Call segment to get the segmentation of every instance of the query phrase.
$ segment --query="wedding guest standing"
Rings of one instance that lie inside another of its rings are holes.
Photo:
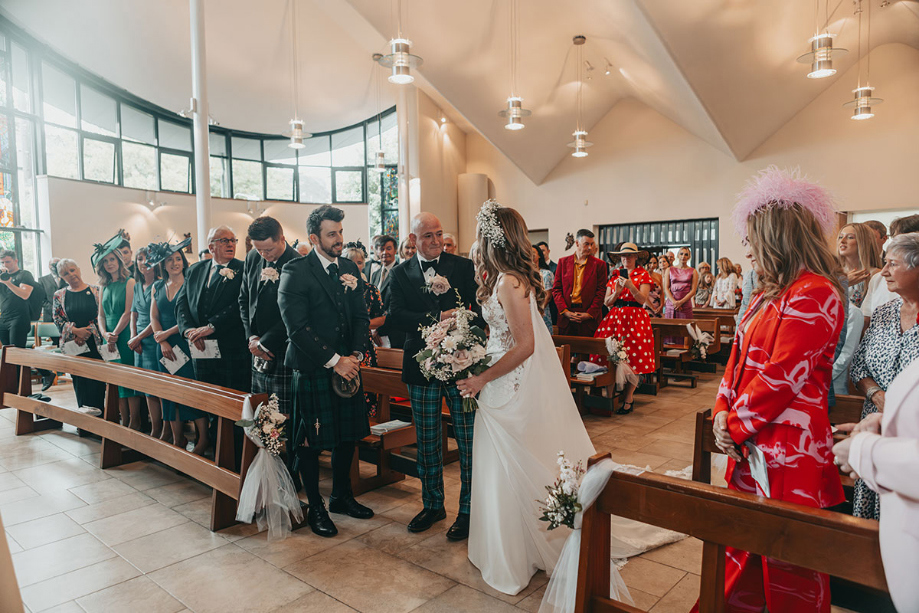
[[[733,215],[737,232],[745,242],[749,260],[761,280],[756,295],[738,330],[715,403],[713,429],[717,446],[729,456],[725,478],[730,489],[818,508],[830,507],[845,500],[831,450],[833,440],[826,407],[834,354],[843,321],[844,291],[837,278],[839,266],[826,241],[835,223],[835,211],[827,191],[773,165],[758,175],[742,193]],[[727,548],[725,568],[726,611],[830,613],[829,576],[734,548]],[[752,444],[765,456],[768,490],[754,478],[745,451]]]
[[[604,293],[608,276],[608,270],[605,263],[590,255],[595,243],[594,232],[581,228],[576,235],[576,254],[559,259],[552,292],[554,301],[559,311],[558,326],[560,335],[581,336],[593,336],[601,319]]]
[[[887,227],[881,222],[877,220],[868,220],[863,223],[872,230],[875,236],[878,254],[880,254],[882,263],[884,258],[884,247],[889,238]]]
[[[869,281],[866,295],[862,303],[861,310],[866,318],[872,317],[876,309],[896,298],[896,294],[889,290],[885,278],[881,275],[876,275]],[[894,219],[890,226],[890,236],[895,237],[901,234],[919,232],[919,214]]]
[[[159,271],[147,263],[148,251],[145,246],[136,251],[134,260],[135,282],[133,300],[131,310],[130,335],[128,346],[134,353],[134,366],[158,372],[158,360],[150,317],[154,283],[159,277]],[[152,428],[151,437],[160,438],[163,432],[163,423],[160,399],[149,394],[144,394]]]
[[[881,273],[889,290],[895,295],[895,299],[877,308],[853,358],[850,377],[865,399],[862,414],[862,420],[875,412],[884,412],[886,391],[894,378],[914,360],[919,358],[919,325],[916,318],[919,313],[919,233],[899,234],[890,241],[887,252],[887,261]],[[861,481],[857,481],[853,503],[854,516],[872,519],[877,519],[881,513],[878,495]]]
[[[386,234],[374,237],[374,251],[379,262],[368,277],[369,283],[379,295],[384,304],[389,294],[391,275],[396,264],[395,259],[396,240]],[[385,317],[382,325],[376,327],[371,321],[371,331],[375,331],[380,346],[398,349],[402,349],[405,341],[405,333],[385,323]],[[416,252],[415,244],[410,235],[406,240],[411,246],[410,251],[412,255],[406,258],[403,254],[403,261],[410,259]],[[374,298],[372,294],[364,297],[370,299],[368,306],[371,310],[371,318],[374,318],[375,308],[372,303]],[[373,358],[375,363],[376,358],[375,351]]]
[[[692,300],[694,308],[704,308],[708,306],[710,302],[714,287],[714,277],[711,272],[711,267],[707,263],[703,263],[698,266],[699,281],[696,292]]]
[[[532,245],[533,255],[533,261],[540,275],[544,289],[547,291],[547,295],[549,295],[554,284],[554,276],[548,266],[544,261],[537,245]],[[553,330],[553,326],[551,314],[548,303],[542,309],[542,317],[551,335]]]
[[[280,412],[290,415],[292,371],[284,364],[289,342],[278,304],[278,289],[281,270],[286,263],[301,256],[286,241],[281,224],[273,217],[263,216],[253,221],[248,228],[247,233],[254,247],[246,257],[239,299],[242,320],[252,361],[251,372],[251,390],[255,393],[277,394]]]
[[[153,298],[151,305],[151,323],[157,348],[157,361],[160,372],[171,372],[167,362],[177,362],[183,356],[187,360],[170,374],[194,380],[195,374],[188,342],[180,333],[176,313],[177,295],[185,283],[185,274],[189,266],[183,249],[192,239],[186,239],[175,246],[165,242],[148,246],[148,263],[159,267],[161,279],[154,283]],[[163,432],[162,440],[173,442],[178,447],[186,449],[188,444],[184,431],[184,423],[190,421],[194,423],[196,438],[193,453],[203,456],[209,444],[208,417],[203,411],[163,399],[162,404],[163,419],[170,427]]]
[[[52,307],[53,297],[57,290],[61,289],[67,285],[59,276],[57,270],[57,265],[61,258],[52,258],[48,263],[49,274],[43,276],[38,279],[38,283],[44,289],[45,297],[45,301],[42,306],[42,322],[53,322],[53,309]]]
[[[541,241],[536,245],[540,250],[544,262],[552,273],[555,274],[557,269],[557,263],[551,260],[550,255],[550,249],[547,242]]]
[[[375,346],[380,346],[381,337],[378,331],[384,326],[386,320],[385,309],[380,292],[375,284],[364,279],[364,301],[370,318],[368,344],[361,366],[377,367],[377,358]],[[342,255],[356,264],[361,270],[367,258],[366,250],[360,241],[346,243]],[[371,416],[376,414],[372,407]]]
[[[633,243],[625,242],[616,251],[608,254],[609,258],[618,258],[621,266],[608,282],[604,301],[610,311],[597,330],[595,337],[604,339],[614,335],[621,341],[628,355],[628,364],[637,375],[653,373],[656,369],[656,357],[654,349],[654,339],[649,316],[646,310],[642,308],[648,297],[653,282],[649,274],[637,263],[639,259],[648,257],[648,252],[641,250]],[[622,402],[616,413],[625,414],[633,412],[636,384],[627,382],[622,395]],[[609,364],[606,356],[593,355],[590,360],[602,366]]]
[[[30,299],[35,291],[43,292],[42,288],[37,283],[30,272],[20,268],[16,252],[12,250],[2,250],[0,254],[0,344],[24,348],[31,328]]]
[[[693,313],[691,300],[695,295],[698,287],[699,279],[698,272],[688,265],[692,252],[686,247],[681,247],[677,253],[677,263],[665,272],[663,280],[663,286],[666,299],[665,304],[665,318],[692,319]],[[671,344],[683,342],[681,337],[668,339]]]
[[[737,304],[735,291],[740,281],[736,274],[732,262],[727,258],[720,258],[717,262],[719,271],[716,277],[711,303],[711,307],[718,308],[733,309]]]
[[[379,263],[368,276],[369,282],[377,288],[382,293],[388,287],[391,273],[396,261],[396,241],[391,236],[385,235],[379,235],[374,240],[373,248],[376,253]]]
[[[840,229],[837,240],[837,252],[839,261],[848,281],[848,293],[849,301],[857,308],[861,307],[867,292],[872,277],[879,273],[882,265],[879,252],[876,247],[876,237],[873,230],[864,224],[857,223],[847,225]]]
[[[58,290],[53,294],[52,305],[53,320],[61,333],[61,344],[73,342],[80,347],[86,346],[89,350],[81,354],[84,357],[102,360],[98,347],[104,344],[97,325],[99,306],[101,302],[99,288],[89,285],[83,280],[81,270],[73,259],[62,259],[57,264],[59,277],[66,283],[66,287]],[[104,404],[105,386],[104,382],[73,375],[72,380],[78,407],[95,409],[100,414]]]
[[[453,255],[457,255],[457,248],[458,248],[456,239],[454,235],[449,233],[444,233],[443,237],[444,243],[444,252]]]
[[[319,488],[319,456],[322,450],[332,450],[332,491],[329,500],[329,511],[361,519],[373,517],[373,511],[357,502],[352,492],[350,474],[356,443],[370,433],[365,398],[359,386],[349,397],[334,392],[335,376],[349,382],[358,377],[369,333],[369,318],[364,304],[361,272],[353,262],[341,256],[343,247],[343,210],[324,204],[310,213],[306,226],[314,249],[308,256],[290,261],[282,270],[279,292],[280,311],[291,342],[285,361],[293,371],[293,392],[292,415],[288,432],[288,445],[297,451],[297,462],[308,503],[307,521],[314,534],[333,538],[338,532],[325,507]]]
[[[403,358],[402,379],[408,386],[418,446],[417,473],[422,485],[422,498],[424,509],[413,518],[407,527],[410,532],[422,532],[446,518],[444,498],[442,431],[442,403],[445,398],[450,411],[459,454],[461,486],[458,516],[446,535],[449,540],[462,540],[468,537],[471,488],[471,471],[474,412],[464,412],[457,384],[426,380],[413,356],[425,346],[418,326],[450,318],[461,300],[464,307],[477,313],[476,325],[484,325],[476,298],[477,287],[472,260],[443,253],[443,231],[439,219],[426,211],[415,216],[411,223],[411,232],[418,249],[416,257],[400,264],[394,269],[389,298],[385,298],[388,322],[406,334]],[[438,294],[433,291],[433,282],[438,276],[448,281],[450,289]]]
[[[201,261],[189,267],[186,274],[186,279],[176,298],[176,314],[181,334],[201,351],[205,349],[205,340],[216,340],[220,357],[193,359],[196,378],[201,381],[241,391],[249,391],[251,384],[251,361],[239,308],[239,295],[242,282],[243,263],[234,257],[238,240],[232,230],[226,226],[211,228],[208,234],[208,248],[213,259]]]
[[[414,257],[416,250],[416,246],[414,241],[410,237],[406,237],[401,243],[399,249],[399,254],[400,262],[403,262]]]
[[[98,315],[99,331],[110,352],[117,352],[118,356],[114,361],[123,364],[134,366],[133,353],[129,347],[131,310],[135,284],[119,254],[119,246],[123,241],[120,233],[103,245],[97,243],[91,262],[99,279],[99,283],[102,289]],[[119,386],[119,408],[122,424],[135,430],[141,430],[141,396],[133,390]]]
[[[130,277],[133,278],[135,273],[134,266],[134,258],[130,240],[130,236],[126,231],[122,230],[121,232],[122,240],[116,251],[126,268]]]

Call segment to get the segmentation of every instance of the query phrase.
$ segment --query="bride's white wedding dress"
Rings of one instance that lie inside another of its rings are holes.
[[[595,451],[575,405],[552,339],[531,295],[529,300],[535,344],[533,354],[513,371],[485,385],[479,396],[474,435],[470,527],[467,557],[481,572],[486,584],[503,593],[516,594],[527,587],[532,576],[540,569],[552,574],[570,530],[566,528],[547,530],[548,524],[539,520],[539,508],[547,496],[545,487],[553,483],[558,475],[557,454],[561,450],[573,464],[579,462],[584,466]],[[681,535],[620,518],[613,518],[613,558],[624,558],[678,539]],[[515,344],[504,310],[494,293],[482,306],[483,316],[490,329],[487,351],[493,365]]]

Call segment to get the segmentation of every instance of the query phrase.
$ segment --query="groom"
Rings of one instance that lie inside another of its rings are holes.
[[[423,510],[407,525],[410,532],[423,532],[439,521],[445,519],[441,409],[445,397],[450,410],[460,458],[461,486],[459,514],[447,534],[448,539],[458,541],[468,538],[471,486],[472,452],[474,412],[464,413],[460,394],[455,383],[429,382],[422,374],[414,355],[425,346],[418,328],[451,317],[457,306],[457,290],[465,307],[481,315],[481,309],[475,298],[477,288],[474,277],[474,266],[470,260],[443,252],[443,230],[437,217],[430,213],[420,213],[412,219],[410,239],[416,243],[417,255],[393,268],[388,290],[387,309],[387,325],[406,334],[401,378],[408,386],[417,438],[417,472],[422,485]],[[429,290],[430,280],[436,275],[446,277],[452,289],[439,295]]]

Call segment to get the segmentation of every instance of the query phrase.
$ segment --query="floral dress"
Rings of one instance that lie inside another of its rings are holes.
[[[726,277],[718,276],[715,280],[711,307],[716,308],[728,308],[733,309],[737,305],[736,294],[735,292],[739,285],[739,280],[737,274],[732,272]]]
[[[545,269],[539,269],[544,287],[550,295],[550,301],[551,299],[551,293],[554,282],[554,275],[551,270]],[[548,303],[542,312],[542,317],[551,335],[553,327],[550,308],[549,308]]]
[[[901,330],[900,312],[903,302],[901,298],[897,298],[876,309],[868,328],[857,349],[852,362],[850,376],[854,384],[867,377],[872,378],[885,393],[894,378],[914,360],[919,358],[919,323],[904,331]],[[853,513],[856,517],[879,519],[880,511],[880,502],[877,493],[867,487],[861,479],[856,484],[853,506]],[[861,416],[862,420],[870,414],[878,412],[878,408],[870,400],[866,398]]]
[[[628,356],[627,362],[637,375],[653,373],[657,369],[654,348],[654,338],[648,313],[634,298],[629,290],[624,285],[618,294],[611,310],[598,327],[595,338],[607,338],[614,335],[622,341]],[[641,267],[637,267],[630,273],[629,278],[635,286],[640,288],[642,284],[655,285],[650,274]],[[608,364],[607,356],[591,355],[591,361],[604,367]],[[609,280],[607,286],[615,291],[618,285],[618,275]]]
[[[379,290],[373,285],[368,282],[364,286],[364,300],[367,307],[370,319],[378,318],[385,314],[385,308]],[[360,365],[364,367],[377,367],[377,357],[373,340],[370,333],[364,358]],[[369,416],[375,416],[377,411],[377,398],[376,394],[368,393],[364,393],[367,400],[368,412]]]

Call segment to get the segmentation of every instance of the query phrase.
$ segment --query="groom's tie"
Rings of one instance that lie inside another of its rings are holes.
[[[421,261],[422,272],[426,272],[430,269],[433,269],[436,274],[437,270],[437,262],[435,259],[430,261]]]

